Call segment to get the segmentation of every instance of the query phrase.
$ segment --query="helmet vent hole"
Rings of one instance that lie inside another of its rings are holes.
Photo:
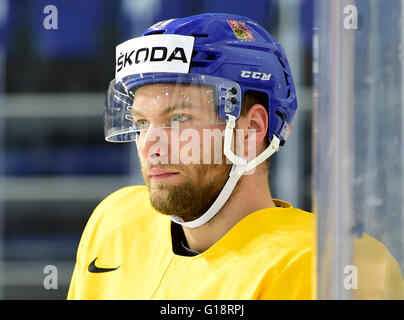
[[[286,86],[289,86],[288,75],[285,71],[284,73],[286,84]]]
[[[206,67],[207,65],[207,63],[202,61],[192,61],[191,64],[193,67]]]
[[[154,30],[156,31],[151,31],[145,34],[146,35],[153,35],[160,34],[164,34],[166,30]]]
[[[207,37],[210,35],[206,34],[192,34],[193,37],[199,37],[199,38],[203,37]]]
[[[286,114],[285,114],[278,110],[276,110],[275,113],[278,117],[279,116],[284,122],[286,119]]]
[[[284,64],[279,57],[278,60],[280,63],[283,69],[284,68],[285,70],[285,65]]]

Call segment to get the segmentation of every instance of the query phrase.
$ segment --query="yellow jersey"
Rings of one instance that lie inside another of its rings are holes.
[[[286,202],[275,200],[277,207],[264,209],[252,213],[243,218],[212,246],[202,253],[189,256],[178,254],[174,248],[172,234],[174,224],[169,217],[154,210],[150,203],[147,186],[129,186],[114,192],[99,204],[91,216],[85,228],[78,248],[76,262],[68,294],[68,299],[181,299],[185,300],[214,299],[226,300],[277,299],[313,299],[313,270],[312,266],[314,235],[314,219],[313,214],[294,208]]]

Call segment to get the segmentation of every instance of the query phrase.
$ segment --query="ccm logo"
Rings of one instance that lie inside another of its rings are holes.
[[[137,64],[149,61],[152,62],[158,62],[165,61],[170,62],[174,60],[178,60],[184,63],[188,63],[184,49],[180,47],[176,47],[172,52],[165,47],[153,47],[150,49],[146,47],[136,50],[132,50],[131,52],[121,53],[117,60],[117,72],[122,71],[120,70],[128,65]]]
[[[246,71],[241,71],[241,75],[240,76],[244,78],[250,78],[254,79],[265,80],[267,81],[271,79],[272,74],[262,72]]]

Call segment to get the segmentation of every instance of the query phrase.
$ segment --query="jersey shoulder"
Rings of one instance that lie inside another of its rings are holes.
[[[269,232],[271,235],[275,235],[280,238],[282,238],[289,243],[291,249],[297,248],[298,250],[311,249],[313,244],[315,231],[315,214],[290,206],[289,207],[285,207],[268,210],[267,214],[261,216],[263,220],[262,223],[263,226],[268,226]]]
[[[107,196],[95,209],[89,221],[89,224],[98,224],[102,223],[107,228],[112,229],[116,226],[133,219],[139,218],[141,216],[151,216],[149,213],[154,210],[150,203],[148,191],[146,186],[136,185],[138,186],[128,186],[120,189]]]
[[[133,226],[140,225],[150,225],[157,220],[167,219],[168,218],[154,210],[150,203],[148,190],[146,186],[138,185],[136,186],[128,186],[120,189],[107,196],[95,209],[89,219],[82,234],[81,243],[88,243],[93,242],[98,238],[104,238],[115,231],[121,229],[124,225],[126,229],[129,225]]]
[[[260,256],[260,260],[264,263],[267,261],[287,261],[292,258],[313,250],[314,238],[315,232],[314,228],[315,220],[313,214],[293,207],[281,207],[264,209],[253,213],[240,221],[227,235],[225,244],[227,248],[232,248],[236,247],[240,252],[240,256],[247,254]]]
[[[260,299],[312,299],[313,269],[313,256],[315,236],[315,216],[311,213],[289,206],[263,209],[250,215],[233,234],[238,241],[231,241],[238,244],[238,257],[249,257],[246,262],[238,261],[241,266],[246,270],[257,275],[260,280],[256,287],[255,298]]]

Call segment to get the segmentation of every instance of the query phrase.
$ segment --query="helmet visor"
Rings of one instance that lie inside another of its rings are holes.
[[[154,128],[165,129],[176,128],[181,129],[209,127],[224,124],[226,119],[226,113],[240,115],[241,91],[238,83],[221,78],[196,74],[179,74],[156,73],[152,74],[141,74],[129,76],[120,80],[112,80],[108,89],[104,119],[105,139],[110,142],[126,142],[135,141],[138,136]]]

